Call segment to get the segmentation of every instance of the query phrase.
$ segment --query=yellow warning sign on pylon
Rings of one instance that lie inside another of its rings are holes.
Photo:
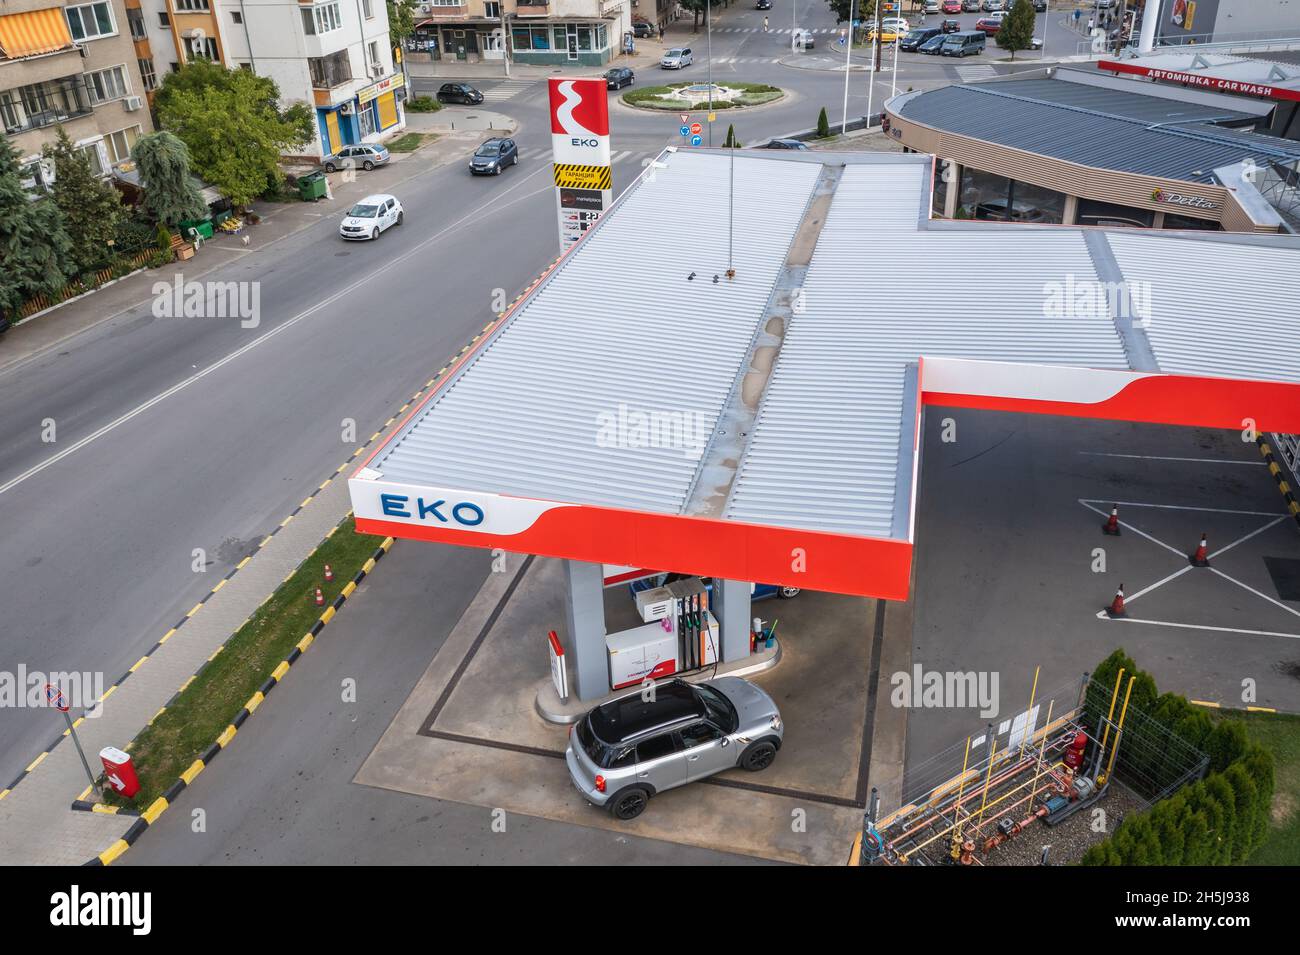
[[[611,173],[609,165],[593,165],[554,163],[554,179],[556,187],[607,190],[612,188]]]

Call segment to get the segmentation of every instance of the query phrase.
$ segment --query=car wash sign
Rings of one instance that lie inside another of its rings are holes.
[[[561,251],[566,250],[592,227],[612,201],[612,192],[607,84],[604,78],[588,79],[550,78],[549,88],[553,157]]]

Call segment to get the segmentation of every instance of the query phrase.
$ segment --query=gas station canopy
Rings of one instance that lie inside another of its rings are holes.
[[[894,599],[906,598],[911,567],[921,409],[926,404],[1264,431],[1300,432],[1300,352],[1294,346],[1300,238],[1101,229],[930,220],[933,163],[930,156],[669,149],[450,371],[350,480],[353,508],[362,532]]]

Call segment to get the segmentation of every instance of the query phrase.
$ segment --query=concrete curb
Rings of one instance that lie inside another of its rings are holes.
[[[1276,459],[1271,448],[1264,437],[1261,435],[1256,438],[1257,445],[1268,466],[1268,470],[1283,496],[1289,511],[1299,528],[1300,526],[1300,502],[1297,498],[1286,478],[1286,473]]]
[[[1260,713],[1282,715],[1300,715],[1298,714],[1269,707],[1248,706],[1242,707],[1231,707],[1216,702],[1188,699],[1189,704],[1201,707],[1226,711],[1230,713]]]
[[[184,771],[172,785],[147,808],[139,813],[139,817],[123,836],[94,858],[84,862],[85,866],[107,866],[121,856],[149,828],[235,737],[239,729],[264,701],[269,693],[274,689],[356,590],[358,586],[392,547],[394,539],[390,537],[385,539],[293,649],[245,704],[233,720],[208,748]]]

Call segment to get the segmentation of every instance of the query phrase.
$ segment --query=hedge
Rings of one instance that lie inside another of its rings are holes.
[[[1082,860],[1083,865],[1180,866],[1241,865],[1267,838],[1274,784],[1274,763],[1270,752],[1249,742],[1241,720],[1223,719],[1217,722],[1176,694],[1158,694],[1155,681],[1120,649],[1107,658],[1093,674],[1093,679],[1109,690],[1120,667],[1136,679],[1129,703],[1130,713],[1135,709],[1209,756],[1208,775],[1142,813],[1127,816],[1110,838],[1089,848]],[[1146,773],[1159,773],[1163,767],[1153,746],[1121,753],[1118,763]],[[1089,709],[1095,711],[1096,704],[1090,700]]]

